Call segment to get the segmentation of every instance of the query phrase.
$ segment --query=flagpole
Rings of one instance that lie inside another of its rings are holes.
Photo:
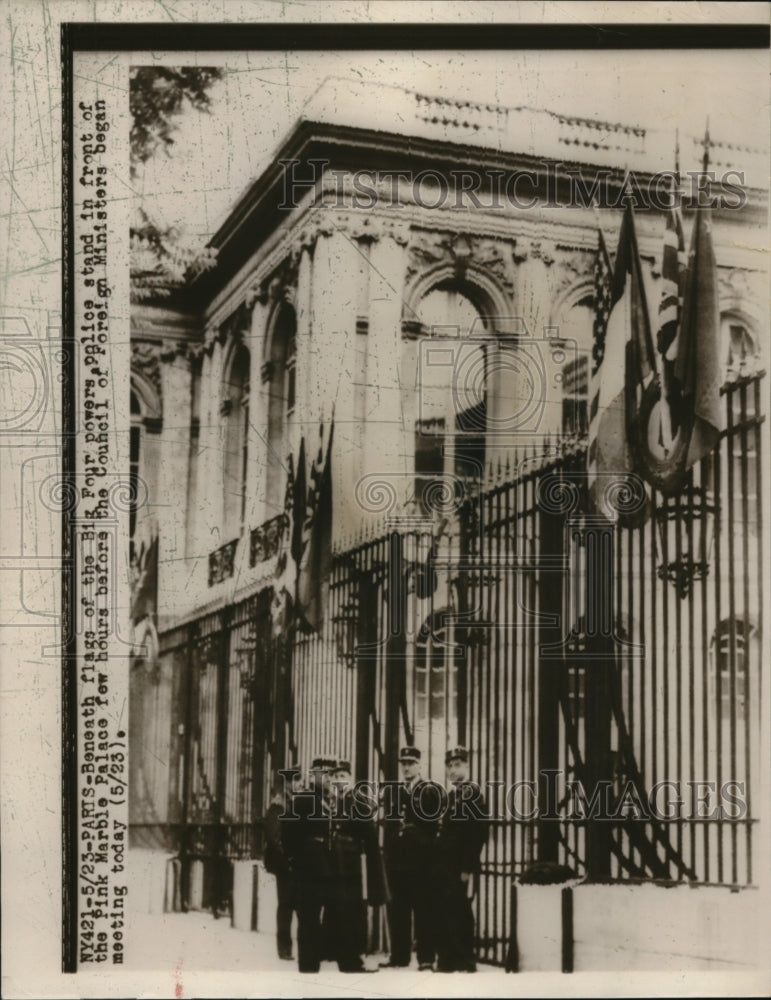
[[[703,142],[703,173],[707,173],[709,162],[709,150],[711,146],[711,143],[709,131],[709,117],[707,116],[705,128],[705,134]]]

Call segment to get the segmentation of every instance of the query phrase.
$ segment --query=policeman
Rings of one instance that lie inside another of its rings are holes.
[[[350,761],[339,758],[331,778],[336,791],[336,807],[332,817],[331,841],[333,880],[324,923],[330,930],[334,956],[341,972],[375,972],[365,966],[361,956],[366,950],[366,901],[373,905],[381,905],[384,900],[384,886],[375,820],[376,803],[357,798],[352,785]]]
[[[325,906],[329,905],[333,883],[333,871],[331,846],[332,816],[335,806],[330,774],[336,763],[335,759],[318,757],[312,761],[309,788],[293,796],[290,811],[282,824],[281,833],[282,845],[295,876],[296,900],[298,923],[297,943],[298,951],[298,967],[300,972],[318,972],[323,955],[322,917]]]
[[[294,873],[284,849],[282,839],[282,826],[292,814],[292,799],[301,789],[301,772],[298,767],[284,769],[277,777],[272,800],[265,817],[265,840],[264,863],[266,871],[275,875],[277,890],[277,909],[276,918],[278,955],[280,959],[292,960],[291,922],[296,906],[296,890]]]
[[[465,747],[459,746],[448,751],[445,757],[449,790],[447,807],[441,818],[436,846],[435,886],[437,909],[438,972],[476,972],[474,946],[474,918],[471,904],[474,888],[474,879],[480,868],[480,855],[487,836],[486,807],[479,786],[469,780],[469,753]]]
[[[384,967],[406,967],[410,964],[413,938],[413,918],[418,964],[421,971],[432,970],[436,952],[435,922],[431,880],[431,869],[441,807],[441,791],[435,783],[424,781],[421,776],[421,753],[416,747],[403,747],[399,755],[401,783],[386,785],[383,791],[385,863],[391,897],[388,911],[391,951],[389,961],[380,964]]]

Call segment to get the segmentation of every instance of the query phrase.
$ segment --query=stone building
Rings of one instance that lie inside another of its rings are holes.
[[[646,792],[663,780],[744,781],[749,804],[741,821],[620,824],[604,840],[569,818],[561,784],[549,801],[565,822],[507,817],[495,824],[484,857],[476,914],[481,959],[504,965],[515,933],[511,883],[538,862],[565,864],[591,880],[658,880],[743,886],[755,884],[753,832],[758,817],[758,726],[763,550],[757,489],[761,465],[761,379],[768,362],[767,277],[760,259],[767,219],[763,153],[711,142],[713,236],[718,267],[728,427],[716,454],[694,470],[683,497],[666,500],[654,492],[648,524],[615,532],[613,677],[590,677],[582,657],[583,602],[567,509],[543,505],[546,478],[564,480],[584,469],[599,226],[611,251],[617,246],[624,190],[638,192],[636,224],[652,325],[659,302],[667,180],[650,181],[673,167],[673,137],[635,127],[526,109],[475,105],[329,79],[209,243],[217,263],[164,296],[146,290],[132,306],[132,473],[148,485],[148,501],[132,513],[136,655],[131,670],[131,845],[178,859],[166,875],[168,906],[218,906],[232,887],[232,872],[261,854],[260,822],[276,768],[326,751],[352,757],[358,778],[396,778],[396,749],[406,741],[423,747],[430,776],[442,781],[446,744],[469,743],[478,781],[539,782],[544,767],[563,768],[561,781],[604,773]],[[298,629],[290,611],[297,571],[291,552],[291,496],[303,444],[306,476],[323,464],[332,428],[332,512],[322,622],[317,631]],[[702,139],[682,141],[682,173],[700,169]],[[688,178],[682,192],[687,238],[699,187]],[[560,668],[545,662],[542,646],[562,642]]]

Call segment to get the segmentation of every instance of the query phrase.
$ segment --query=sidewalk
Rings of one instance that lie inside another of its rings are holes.
[[[296,970],[296,963],[278,959],[275,937],[269,934],[238,930],[232,927],[229,915],[215,919],[209,911],[183,913],[149,914],[132,914],[127,936],[126,967],[144,971],[156,969],[167,971],[177,966],[190,970],[224,970],[236,972],[251,972],[255,971],[276,972]]]
[[[238,930],[232,927],[228,916],[215,919],[209,911],[201,912],[154,914],[131,914],[127,935],[125,968],[138,971],[162,971],[167,974],[176,970],[191,972],[220,971],[235,973],[287,973],[298,974],[295,948],[295,961],[283,961],[278,958],[274,934]],[[382,970],[375,976],[364,977],[371,986],[378,979],[404,977],[401,981],[407,986],[407,979],[425,983],[426,979],[438,979],[430,973],[419,973],[415,959],[411,968],[396,972]],[[367,967],[376,968],[386,955],[366,955]],[[323,962],[320,974],[337,973],[336,962]],[[489,966],[479,965],[479,973],[498,971]],[[352,981],[358,977],[354,974],[345,978]]]

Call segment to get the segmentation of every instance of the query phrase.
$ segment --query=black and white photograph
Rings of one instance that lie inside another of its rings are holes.
[[[10,4],[13,92],[2,329],[5,608],[3,911],[5,995],[201,996],[754,994],[769,989],[769,637],[762,624],[769,607],[769,15],[765,4],[561,5],[374,3],[356,12],[310,4],[72,4],[52,5]],[[53,118],[56,165],[28,195],[20,180],[44,164],[35,116]],[[60,82],[42,81],[43,46]]]

